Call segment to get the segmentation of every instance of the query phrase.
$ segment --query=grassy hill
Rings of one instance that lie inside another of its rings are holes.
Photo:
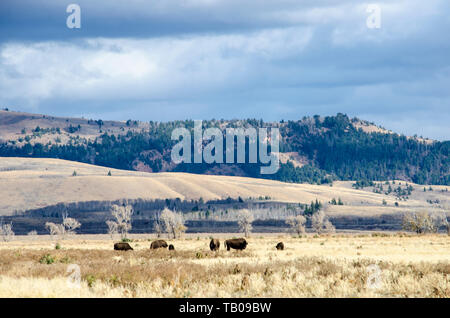
[[[185,173],[149,173],[112,169],[81,163],[55,159],[17,158],[0,158],[0,215],[11,215],[14,211],[29,210],[65,202],[102,201],[112,201],[122,199],[143,199],[147,200],[177,198],[184,200],[197,200],[201,198],[205,201],[240,197],[244,199],[263,197],[275,201],[307,204],[316,199],[324,203],[340,198],[345,204],[341,206],[328,204],[327,213],[372,215],[387,213],[396,213],[418,209],[444,209],[450,202],[448,186],[432,186],[433,191],[423,191],[424,186],[409,184],[414,189],[408,199],[399,198],[396,193],[373,193],[374,186],[361,189],[352,188],[352,182],[334,182],[334,186],[286,183],[270,180],[242,177],[191,174]],[[406,182],[397,181],[392,187],[406,188]],[[394,206],[396,202],[400,203],[398,207]],[[382,204],[385,199],[386,205]]]
[[[115,134],[125,134],[129,131],[136,131],[149,128],[149,124],[136,121],[108,121],[79,118],[59,117],[37,114],[0,110],[0,141],[10,141],[19,144],[25,141],[25,137],[28,136],[31,144],[35,144],[39,143],[44,144],[51,142],[55,143],[58,137],[61,139],[60,144],[68,144],[74,138],[93,140],[104,133]],[[35,130],[39,127],[38,131]]]

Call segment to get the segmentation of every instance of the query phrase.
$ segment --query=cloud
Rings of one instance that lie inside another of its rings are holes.
[[[375,31],[366,27],[367,4],[357,1],[289,1],[186,0],[182,1],[78,1],[82,9],[82,30],[70,30],[65,27],[65,3],[51,1],[1,1],[0,6],[0,19],[3,31],[0,36],[0,104],[23,110],[65,115],[80,115],[115,119],[134,118],[146,120],[164,120],[188,118],[210,118],[261,117],[266,120],[297,119],[305,115],[320,114],[327,115],[342,112],[372,120],[394,130],[441,139],[448,139],[450,115],[450,100],[448,88],[450,83],[450,44],[446,39],[450,26],[447,14],[450,4],[442,0],[424,2],[416,0],[379,1],[382,11],[382,28]]]
[[[146,98],[151,99],[188,98],[193,94],[211,94],[218,91],[234,89],[247,85],[258,75],[257,64],[267,67],[271,64],[300,54],[308,43],[312,35],[310,30],[302,28],[292,28],[280,30],[268,30],[242,35],[227,35],[174,38],[162,38],[142,40],[128,39],[89,39],[76,43],[44,42],[32,44],[7,44],[2,47],[1,52],[0,90],[3,100],[12,100],[22,97],[25,103],[36,104],[51,97],[73,99],[80,96],[101,100]]]

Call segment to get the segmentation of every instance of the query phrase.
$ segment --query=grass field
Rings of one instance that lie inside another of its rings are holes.
[[[294,203],[309,203],[317,199],[323,203],[339,198],[344,202],[344,206],[328,205],[326,212],[335,215],[356,215],[367,216],[385,214],[397,214],[407,212],[418,211],[424,209],[450,213],[450,195],[448,186],[433,186],[433,191],[423,191],[424,186],[408,183],[415,189],[407,201],[401,201],[398,207],[394,204],[399,200],[392,194],[388,195],[373,193],[371,187],[363,189],[353,189],[351,181],[335,181],[333,186],[321,185],[286,183],[270,180],[231,176],[203,175],[184,173],[153,173],[119,170],[92,165],[56,159],[24,158],[0,158],[0,216],[13,215],[15,211],[34,209],[61,203],[96,201],[111,201],[125,199],[141,199],[146,200],[165,199],[197,200],[202,197],[205,201],[241,197],[245,199],[269,196],[274,201]],[[393,188],[406,185],[405,181],[397,181]],[[440,202],[432,205],[426,201]],[[78,176],[71,176],[75,170]],[[112,176],[106,175],[112,170]]]
[[[253,234],[245,251],[229,251],[223,250],[223,239],[237,234],[219,235],[222,245],[219,252],[210,252],[209,247],[209,235],[198,236],[191,233],[184,238],[166,241],[175,245],[176,251],[161,250],[153,251],[149,250],[152,235],[130,235],[134,251],[122,252],[113,250],[113,240],[105,235],[79,235],[58,241],[61,248],[55,249],[56,241],[47,236],[29,237],[16,237],[13,241],[0,243],[0,297],[450,297],[450,237],[443,235],[420,235],[372,233],[368,234],[336,234],[324,236],[307,235],[300,238],[295,238],[286,234],[263,235]],[[79,267],[81,281],[78,285],[72,263]],[[282,240],[286,247],[284,251],[276,251],[275,244]]]

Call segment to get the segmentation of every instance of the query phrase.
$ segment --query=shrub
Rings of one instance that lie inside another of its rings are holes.
[[[117,277],[114,273],[109,279],[109,283],[114,287],[118,286],[120,284],[120,280],[119,277]]]
[[[42,264],[51,264],[55,262],[55,258],[49,254],[46,254],[40,258],[39,262]]]
[[[69,256],[64,256],[64,257],[60,259],[60,263],[68,264],[71,263],[71,260]]]
[[[196,258],[199,259],[203,258],[203,254],[201,252],[197,252],[196,254]]]
[[[90,274],[86,276],[86,280],[89,287],[91,288],[93,287],[96,280],[96,277],[93,275]]]
[[[236,264],[232,271],[232,274],[238,274],[242,272],[242,270],[239,264]]]

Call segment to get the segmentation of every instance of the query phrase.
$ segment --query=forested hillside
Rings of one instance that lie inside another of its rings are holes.
[[[335,180],[378,180],[399,179],[422,184],[450,184],[449,140],[442,142],[425,140],[420,138],[403,136],[380,129],[370,132],[361,128],[361,124],[370,125],[356,118],[351,119],[342,113],[335,116],[305,118],[295,121],[268,123],[255,119],[239,120],[213,120],[203,121],[204,127],[218,127],[224,131],[228,127],[280,127],[281,138],[280,151],[287,154],[295,154],[297,158],[302,158],[302,163],[296,162],[295,157],[282,162],[277,173],[272,175],[260,175],[260,164],[174,164],[171,160],[171,150],[175,142],[171,140],[172,129],[179,127],[184,127],[193,130],[194,121],[150,122],[142,125],[136,121],[129,120],[121,126],[110,122],[110,126],[117,126],[116,131],[107,131],[99,124],[100,120],[77,121],[78,126],[72,126],[69,120],[61,121],[61,127],[55,128],[56,123],[52,121],[52,128],[45,128],[45,123],[29,131],[22,130],[16,133],[17,139],[0,141],[0,156],[39,157],[59,158],[122,169],[157,172],[164,171],[179,171],[206,174],[234,175],[273,179],[288,182],[329,183]],[[99,133],[95,138],[85,138],[82,134],[86,127]],[[52,138],[42,138],[50,134]]]
[[[351,120],[345,115],[339,114],[333,117],[326,117],[322,122],[316,116],[314,123],[307,125],[304,121],[290,122],[282,128],[285,144],[285,151],[294,151],[306,155],[311,162],[321,169],[335,174],[341,180],[359,180],[363,179],[372,180],[399,179],[411,181],[421,184],[427,183],[434,184],[449,184],[450,180],[449,169],[449,141],[429,143],[420,141],[416,138],[411,138],[397,134],[373,132],[368,134],[361,129],[356,129]]]

